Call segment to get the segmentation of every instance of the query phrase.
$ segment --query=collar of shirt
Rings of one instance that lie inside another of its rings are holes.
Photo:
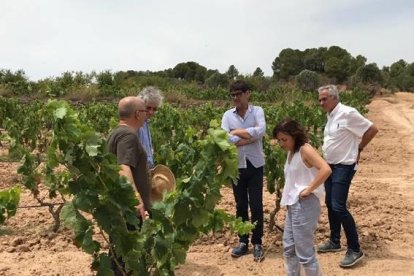
[[[333,110],[329,113],[328,114],[329,118],[330,117],[336,116],[334,115],[340,111],[338,111],[341,107],[342,105],[339,101],[338,103]]]
[[[252,105],[249,104],[247,109],[246,113],[251,113],[253,109]],[[233,113],[239,115],[238,111],[236,107],[235,106],[232,110]]]

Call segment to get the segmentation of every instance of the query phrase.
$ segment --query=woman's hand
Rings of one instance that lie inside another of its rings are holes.
[[[300,199],[304,199],[308,197],[312,192],[308,190],[310,189],[306,188],[300,192],[299,197]]]

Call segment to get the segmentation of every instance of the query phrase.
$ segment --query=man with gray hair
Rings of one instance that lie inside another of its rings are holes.
[[[137,96],[144,101],[147,112],[147,116],[143,126],[138,129],[137,134],[147,154],[147,161],[149,169],[153,168],[155,164],[153,154],[154,154],[151,135],[149,124],[150,124],[150,120],[155,114],[158,108],[162,105],[163,99],[161,92],[158,88],[152,86],[148,86],[143,89]]]
[[[326,242],[318,247],[318,252],[332,252],[341,250],[340,236],[341,226],[343,227],[347,241],[347,251],[344,259],[340,262],[340,266],[344,268],[350,267],[354,265],[362,259],[364,255],[360,247],[356,225],[353,217],[347,208],[347,202],[350,185],[357,168],[361,153],[365,147],[374,137],[378,131],[377,127],[371,122],[365,118],[354,108],[344,105],[340,103],[338,91],[336,85],[326,85],[318,89],[319,95],[319,104],[327,113],[327,122],[324,131],[324,142],[322,147],[324,158],[331,167],[332,173],[325,182],[325,201],[328,211],[328,217],[330,229],[330,239]]]

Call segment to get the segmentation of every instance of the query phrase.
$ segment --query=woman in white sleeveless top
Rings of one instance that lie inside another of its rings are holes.
[[[281,202],[281,206],[287,206],[287,211],[283,236],[283,247],[284,251],[286,275],[293,276],[301,275],[301,264],[307,276],[322,275],[316,255],[314,243],[314,235],[320,214],[320,203],[319,198],[323,198],[324,194],[324,189],[322,185],[331,173],[330,167],[313,147],[307,143],[308,139],[303,129],[296,121],[289,119],[285,119],[274,128],[273,133],[273,138],[277,140],[279,144],[288,154],[284,169],[285,181]]]

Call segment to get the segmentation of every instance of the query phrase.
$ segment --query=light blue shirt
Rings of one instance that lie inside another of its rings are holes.
[[[242,128],[246,130],[251,136],[252,143],[237,147],[238,150],[239,168],[247,168],[246,159],[250,161],[254,167],[258,168],[259,167],[264,166],[265,162],[262,140],[265,133],[266,127],[264,112],[262,108],[258,106],[249,105],[244,118],[238,114],[236,108],[233,108],[225,112],[222,118],[221,127],[229,133],[232,130]],[[229,141],[234,144],[241,140],[241,138],[230,134]]]
[[[153,168],[154,166],[153,151],[151,135],[149,126],[149,122],[150,121],[146,120],[141,128],[139,128],[137,134],[140,141],[147,154],[147,160],[148,168]]]

